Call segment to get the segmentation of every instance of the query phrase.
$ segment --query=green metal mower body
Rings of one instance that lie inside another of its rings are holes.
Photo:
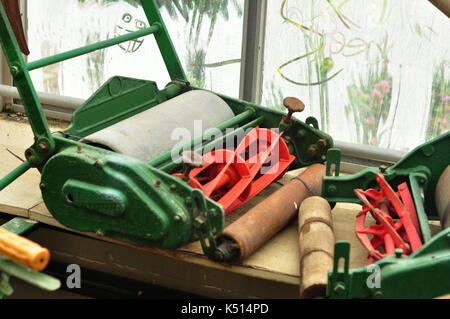
[[[201,89],[190,86],[154,0],[141,0],[142,8],[147,16],[150,27],[139,31],[29,63],[25,63],[4,10],[1,7],[0,32],[0,41],[30,122],[35,138],[34,144],[26,150],[24,163],[0,181],[0,191],[31,167],[36,168],[43,174],[40,186],[45,204],[56,220],[74,230],[94,233],[138,244],[168,249],[174,249],[193,241],[200,240],[204,249],[208,254],[206,239],[213,242],[213,236],[220,233],[224,226],[224,211],[221,205],[203,195],[201,191],[192,188],[180,178],[170,175],[180,169],[181,162],[172,160],[171,153],[181,152],[182,148],[171,151],[146,162],[86,143],[86,137],[189,91]],[[82,105],[75,111],[69,127],[66,131],[50,133],[45,117],[28,71],[150,34],[154,35],[172,81],[161,91],[154,82],[117,76],[110,79]],[[332,138],[318,129],[317,120],[309,117],[305,123],[294,118],[288,126],[283,121],[284,113],[244,101],[217,94],[225,101],[234,113],[234,117],[216,128],[223,132],[230,127],[243,131],[256,126],[267,128],[280,128],[291,153],[297,157],[292,167],[301,167],[324,161],[327,150],[333,146]],[[228,136],[215,140],[206,134],[191,141],[188,146],[200,145],[200,151],[208,146],[222,143]]]

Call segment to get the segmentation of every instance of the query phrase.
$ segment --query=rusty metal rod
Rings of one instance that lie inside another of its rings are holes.
[[[252,254],[287,225],[298,214],[298,210],[302,202],[307,198],[314,195],[305,185],[303,181],[317,194],[321,194],[322,181],[325,174],[325,166],[321,164],[315,164],[310,166],[297,177],[300,179],[293,179],[284,186],[272,194],[233,223],[227,227],[216,239],[216,244],[217,248],[214,254],[214,259],[220,261],[243,260]]]

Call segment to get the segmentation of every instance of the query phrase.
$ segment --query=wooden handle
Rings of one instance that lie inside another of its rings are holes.
[[[333,259],[335,238],[333,228],[333,223],[330,206],[326,200],[322,197],[314,196],[304,200],[299,209],[299,246],[300,268],[300,298],[318,298],[326,296],[326,288],[328,280],[328,272],[333,266]]]
[[[23,237],[13,233],[1,227],[0,228],[0,255],[3,255],[23,265],[38,271],[44,270],[50,260],[50,255],[49,250]]]

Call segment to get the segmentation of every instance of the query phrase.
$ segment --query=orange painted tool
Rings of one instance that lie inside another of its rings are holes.
[[[38,271],[45,269],[50,259],[50,255],[49,250],[23,237],[13,233],[1,227],[0,228],[0,254],[9,258],[23,265]]]

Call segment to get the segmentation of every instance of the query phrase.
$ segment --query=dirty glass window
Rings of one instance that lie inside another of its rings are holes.
[[[168,1],[156,0],[189,80],[194,85],[237,97],[239,93],[239,87],[243,10],[244,0],[199,1],[185,0],[176,0]],[[41,0],[27,2],[28,32],[28,41],[31,52],[27,61],[32,61],[58,53],[148,27],[148,23],[139,1],[131,0]],[[170,80],[153,36],[151,35],[41,69],[32,71],[31,75],[37,90],[62,95],[87,98],[110,77],[117,75],[156,81],[161,90]],[[207,3],[199,7],[198,3]]]
[[[318,119],[321,128],[333,136],[335,140],[366,144],[400,150],[409,150],[422,143],[449,130],[450,98],[450,42],[448,36],[450,32],[450,20],[428,1],[390,0],[342,0],[338,1],[286,0],[270,0],[268,4],[268,12],[266,29],[263,96],[263,104],[276,108],[282,108],[282,99],[287,96],[296,96],[305,102],[306,110],[297,117],[303,120],[312,115]]]

